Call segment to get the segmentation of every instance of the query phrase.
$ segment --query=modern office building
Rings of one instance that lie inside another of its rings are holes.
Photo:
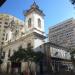
[[[49,42],[51,42],[59,45],[64,47],[71,48],[75,48],[75,19],[71,18],[72,19],[69,19],[60,23],[59,23],[54,26],[49,28],[49,36],[48,39],[49,37]]]

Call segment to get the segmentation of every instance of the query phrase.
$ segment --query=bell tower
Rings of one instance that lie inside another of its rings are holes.
[[[44,16],[45,16],[42,10],[39,9],[39,6],[34,2],[29,9],[25,11],[24,16],[25,16],[25,28],[26,28],[26,33],[31,33],[32,31],[33,35],[36,37],[34,38],[34,45],[36,47],[40,45],[44,42],[44,39],[45,39],[45,31],[44,31]],[[36,45],[38,45],[36,46]]]

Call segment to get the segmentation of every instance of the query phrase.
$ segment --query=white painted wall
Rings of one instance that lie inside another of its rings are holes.
[[[34,40],[34,48],[36,48],[43,44],[44,43],[43,40],[37,38],[35,39]]]
[[[26,15],[25,24],[25,29],[27,33],[30,29],[32,29],[33,28],[34,22],[34,18],[33,14],[35,13],[33,13],[29,14],[27,17]],[[32,20],[31,24],[32,22],[32,24],[31,28],[29,28],[28,27],[28,21],[30,17]]]
[[[67,59],[71,59],[71,57],[70,53],[62,49],[58,49],[53,47],[50,47],[50,53],[52,57],[60,58]],[[58,52],[57,54],[55,53]],[[55,54],[56,54],[56,55],[55,56]]]
[[[5,41],[10,41],[13,37],[12,33],[10,29],[9,28],[6,32],[7,35],[8,33],[7,40]]]
[[[38,14],[34,12],[34,27],[38,29],[39,30],[44,32],[44,18]],[[38,19],[42,20],[41,21],[41,28],[38,27]]]
[[[44,32],[44,18],[35,12],[32,12],[32,13],[26,16],[25,23],[25,27],[26,29],[24,30],[28,31],[33,28],[35,28],[43,32]],[[32,20],[31,24],[32,23],[31,25],[33,26],[30,28],[28,28],[28,21],[30,17]],[[38,17],[41,21],[41,28],[38,27]],[[38,32],[39,32],[39,31],[38,30]]]

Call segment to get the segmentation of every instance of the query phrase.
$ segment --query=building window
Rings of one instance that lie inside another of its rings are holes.
[[[4,40],[4,38],[1,39]]]
[[[8,24],[8,22],[5,22],[5,24]]]
[[[5,58],[5,52],[3,50],[2,54],[2,58]]]
[[[0,22],[1,25],[3,23],[1,22]]]
[[[5,33],[3,33],[3,36],[5,36]]]
[[[31,47],[31,43],[28,43],[27,46],[27,48]]]
[[[28,23],[28,28],[32,27],[31,26],[31,18],[29,18]]]
[[[4,43],[5,42],[1,42],[2,46]]]
[[[8,52],[8,57],[10,57],[11,52],[10,48]]]
[[[5,29],[2,31],[5,32]]]
[[[6,34],[6,41],[8,37],[8,34]]]
[[[41,21],[42,20],[38,19],[38,27],[41,28]]]

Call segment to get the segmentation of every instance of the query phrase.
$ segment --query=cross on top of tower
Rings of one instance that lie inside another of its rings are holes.
[[[35,3],[37,2],[34,1],[30,8],[31,9],[26,10],[24,14],[25,16],[29,14],[34,11],[39,14],[43,16],[45,16],[42,10],[38,8],[40,7]]]
[[[40,7],[36,4],[35,0],[34,2],[31,6],[31,8],[38,8]]]

